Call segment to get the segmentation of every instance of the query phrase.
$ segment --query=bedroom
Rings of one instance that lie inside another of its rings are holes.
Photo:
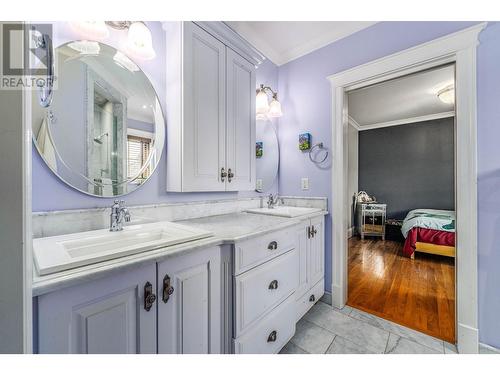
[[[454,87],[455,65],[448,64],[402,77],[348,91],[348,193],[348,305],[421,332],[451,342],[456,340],[455,285],[455,129]]]

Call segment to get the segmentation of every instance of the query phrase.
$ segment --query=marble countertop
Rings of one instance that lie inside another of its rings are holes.
[[[214,237],[188,242],[174,246],[166,247],[94,264],[76,268],[44,276],[40,276],[34,271],[32,290],[33,296],[37,296],[88,281],[112,275],[133,268],[139,267],[148,262],[159,262],[171,257],[182,255],[203,248],[233,243],[299,224],[301,220],[320,215],[327,215],[326,210],[308,215],[292,218],[288,218],[241,212],[228,214],[176,221],[183,224],[208,230],[214,233]]]
[[[230,243],[247,239],[298,224],[305,216],[299,218],[289,218],[249,213],[244,212],[221,215],[178,221],[178,223],[210,231],[217,237],[226,243]]]

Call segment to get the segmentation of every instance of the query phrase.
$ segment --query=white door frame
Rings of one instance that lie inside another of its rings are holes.
[[[477,248],[477,172],[476,153],[477,149],[476,130],[476,52],[479,34],[487,24],[485,22],[452,34],[330,76],[332,103],[332,142],[333,156],[332,187],[332,305],[338,308],[343,307],[347,300],[348,281],[347,260],[347,214],[348,210],[347,187],[347,142],[348,113],[347,108],[347,91],[405,75],[447,63],[455,62],[456,70],[456,147],[456,223],[457,234],[456,243],[456,255],[457,344],[460,353],[478,353]]]

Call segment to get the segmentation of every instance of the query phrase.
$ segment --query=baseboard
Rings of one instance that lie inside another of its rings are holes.
[[[326,291],[324,291],[324,293],[320,300],[321,301],[327,304],[331,305],[332,303],[332,294],[330,292]]]
[[[333,284],[331,286],[332,290],[331,297],[331,305],[339,309],[343,308],[345,304],[345,301],[342,301],[340,297],[342,295],[342,291],[340,286]]]
[[[479,349],[478,334],[478,329],[469,326],[464,324],[458,323],[457,342],[458,352],[461,354],[477,354]]]
[[[493,352],[497,354],[500,354],[500,348],[497,348],[483,343],[479,343],[480,352],[481,354],[481,348],[486,349],[488,351]]]
[[[351,238],[356,235],[356,227],[353,226],[348,229],[348,238]]]

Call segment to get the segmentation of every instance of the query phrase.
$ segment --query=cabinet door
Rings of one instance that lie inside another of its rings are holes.
[[[298,276],[299,282],[295,296],[298,301],[310,288],[308,278],[309,275],[307,259],[308,261],[308,248],[309,246],[308,229],[310,225],[310,220],[302,221],[300,227],[297,227],[296,236],[296,243],[298,247],[299,261],[299,272]]]
[[[158,285],[159,289],[158,302],[158,352],[164,354],[177,354],[185,353],[196,354],[221,353],[221,290],[220,249],[216,247],[170,259],[158,264]],[[168,281],[173,289],[171,294],[166,293]]]
[[[225,184],[221,178],[221,168],[225,167],[225,121],[225,46],[219,41],[193,23],[185,21],[184,30],[184,63],[183,110],[184,122],[182,138],[183,142],[182,179],[183,191],[225,191]]]
[[[226,161],[227,169],[235,176],[227,179],[226,190],[234,191],[255,189],[255,97],[255,67],[239,55],[230,49],[226,48],[226,90],[227,104]]]
[[[156,353],[156,304],[154,303],[149,311],[144,310],[144,288],[148,281],[151,285],[152,293],[156,294],[156,266],[154,263],[131,271],[125,271],[118,275],[70,287],[38,297],[38,345],[40,353],[108,354],[127,353]]]
[[[324,277],[324,241],[325,237],[324,230],[324,217],[320,216],[311,219],[311,227],[315,230],[315,234],[309,239],[308,264],[308,269],[309,275],[308,279],[310,287],[314,286],[319,280]]]

